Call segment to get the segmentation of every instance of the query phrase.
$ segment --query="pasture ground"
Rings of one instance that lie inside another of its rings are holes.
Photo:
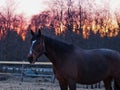
[[[0,90],[60,90],[59,85],[57,80],[56,79],[54,83],[51,82],[50,78],[46,78],[36,77],[24,77],[23,82],[21,82],[20,78],[21,80],[20,76],[8,76],[6,80],[4,80],[0,81]],[[96,89],[85,89],[83,85],[82,87],[79,85],[77,85],[77,90],[105,90],[103,88],[99,89],[94,88]]]

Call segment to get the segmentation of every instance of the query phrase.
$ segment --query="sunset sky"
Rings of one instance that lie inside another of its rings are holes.
[[[17,11],[17,12],[21,13],[22,12],[29,16],[31,16],[31,15],[39,13],[47,8],[47,4],[44,4],[46,3],[44,2],[48,0],[17,0],[19,1],[19,7]]]
[[[54,0],[0,0],[0,8],[1,10],[1,6],[5,6],[6,5],[6,1],[9,2],[9,1],[11,2],[15,2],[16,6],[15,11],[16,9],[16,13],[21,14],[22,14],[26,17],[30,18],[32,15],[40,13],[40,12],[48,9],[49,8],[50,8],[48,4],[48,2],[52,2]],[[91,8],[92,8],[91,11],[91,12],[95,13],[93,12],[100,10],[104,8],[106,8],[111,12],[109,13],[114,14],[114,12],[120,13],[119,11],[120,9],[119,5],[120,7],[120,0],[80,0],[80,3],[81,1],[81,6],[87,10],[88,10],[89,13],[90,9]],[[78,6],[76,5],[74,6],[78,8]],[[79,0],[75,0],[75,1],[79,1]],[[87,4],[89,3],[90,5]],[[91,5],[92,7],[90,7]]]
[[[0,0],[0,14],[1,12],[3,16],[7,16],[8,14],[8,12],[4,12],[9,10],[5,8],[5,7],[9,6],[12,12],[12,8],[12,7],[16,10],[11,13],[13,13],[13,16],[17,14],[18,14],[24,17],[24,18],[28,23],[29,25],[31,18],[31,16],[38,14],[42,13],[41,12],[49,9],[52,15],[47,15],[48,17],[46,20],[46,25],[50,26],[52,22],[51,21],[55,20],[55,18],[51,16],[57,14],[57,17],[60,18],[62,17],[63,20],[58,20],[58,23],[54,23],[57,24],[54,26],[60,26],[58,32],[63,29],[67,27],[68,26],[64,26],[67,21],[64,20],[67,20],[64,18],[69,17],[69,13],[65,13],[72,10],[76,12],[73,15],[73,12],[70,12],[73,17],[73,20],[75,16],[76,24],[79,22],[78,24],[82,23],[80,22],[79,21],[83,20],[84,24],[83,22],[84,31],[86,30],[86,27],[89,31],[92,27],[92,30],[96,32],[96,30],[100,30],[100,29],[106,34],[110,30],[119,30],[120,16],[120,0]],[[76,14],[83,16],[83,19],[79,18],[76,21]],[[80,13],[80,6],[83,13]],[[13,1],[13,5],[7,5],[11,3],[12,3]],[[63,13],[61,15],[61,9]],[[67,18],[67,19],[71,19],[72,18]],[[116,33],[114,36],[117,35]],[[40,21],[43,22],[43,21],[44,20]],[[76,26],[78,26],[77,25],[73,25]],[[87,34],[86,33],[86,32],[83,33]],[[54,11],[55,13],[52,12]],[[42,19],[44,19],[43,17]],[[57,28],[56,30],[58,30]],[[78,14],[79,13],[81,14]],[[86,14],[83,14],[84,13]],[[97,20],[99,21],[96,21]],[[97,28],[99,29],[96,29]]]
[[[33,14],[37,14],[44,10],[46,10],[48,8],[47,1],[50,1],[48,0],[9,0],[15,2],[16,6],[16,13],[21,14],[23,14],[27,17],[29,17],[33,15]],[[0,2],[0,6],[5,6],[6,5],[6,1],[10,1],[8,0],[0,0],[1,4]]]

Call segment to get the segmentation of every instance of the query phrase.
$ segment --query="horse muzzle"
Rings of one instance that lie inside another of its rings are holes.
[[[35,55],[29,54],[27,58],[30,63],[30,64],[34,64],[37,60],[37,57],[33,56]]]

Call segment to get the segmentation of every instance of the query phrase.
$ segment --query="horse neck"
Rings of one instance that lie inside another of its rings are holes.
[[[53,64],[54,65],[55,63],[55,65],[59,64],[59,66],[61,62],[62,64],[64,59],[61,58],[64,57],[65,53],[70,52],[71,48],[70,50],[69,47],[72,47],[68,45],[67,47],[67,44],[61,42],[53,39],[46,36],[44,36],[45,47],[46,51],[45,54]]]

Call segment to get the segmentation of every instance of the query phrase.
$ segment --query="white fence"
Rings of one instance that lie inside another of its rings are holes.
[[[0,61],[0,64],[15,64],[26,65],[31,64],[29,62],[21,61]],[[52,63],[50,62],[36,62],[35,65],[52,65]]]
[[[20,75],[21,77],[21,81],[23,81],[24,76],[29,76],[33,77],[37,76],[44,77],[51,77],[51,81],[54,82],[55,78],[53,73],[52,68],[48,68],[50,67],[46,68],[42,67],[44,68],[25,68],[26,65],[32,65],[28,62],[22,61],[0,61],[0,65],[5,65],[3,68],[2,66],[2,70],[5,71],[18,71],[19,69],[20,73],[21,74],[13,74],[16,75]],[[39,65],[46,66],[50,66],[53,64],[49,62],[36,62],[33,66]],[[12,66],[17,65],[21,65],[21,67],[19,68],[6,66],[8,65],[14,65]],[[41,74],[36,74],[31,72],[33,71],[42,72]],[[49,73],[51,74],[48,74]]]

